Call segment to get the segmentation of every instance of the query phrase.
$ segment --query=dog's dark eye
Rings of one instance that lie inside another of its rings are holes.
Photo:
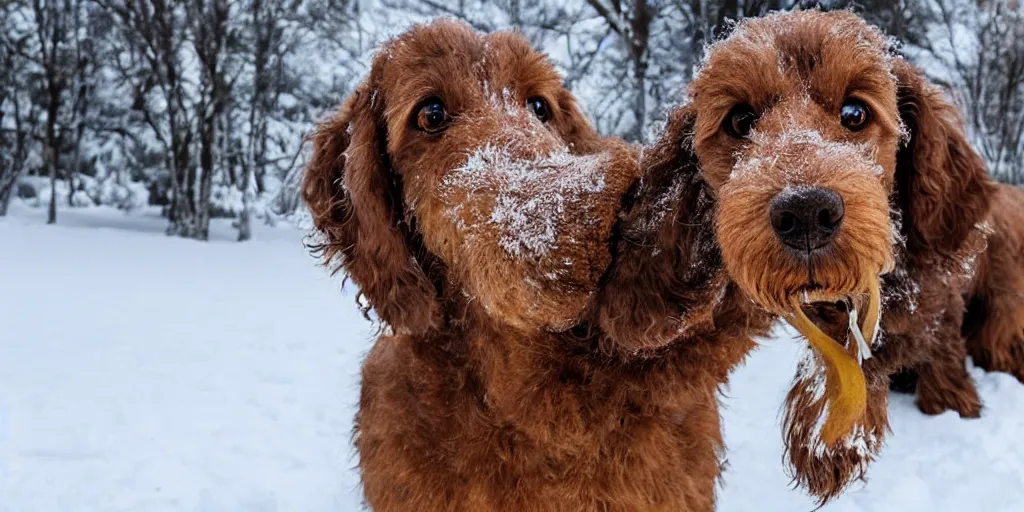
[[[753,126],[757,120],[757,115],[751,106],[747,105],[738,105],[731,110],[724,122],[724,130],[731,136],[735,138],[744,138],[748,136]]]
[[[867,106],[856,100],[848,100],[842,107],[840,116],[842,125],[852,131],[858,131],[864,128],[868,123],[870,116]]]
[[[427,101],[420,107],[417,116],[417,126],[419,129],[429,133],[436,133],[441,131],[447,124],[450,118],[444,104],[441,100],[435,98]]]
[[[527,102],[530,109],[541,122],[546,122],[550,120],[551,114],[548,104],[543,98],[537,97],[529,98]]]

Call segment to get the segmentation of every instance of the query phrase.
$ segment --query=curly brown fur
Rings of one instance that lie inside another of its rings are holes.
[[[788,461],[794,471],[794,479],[823,503],[835,498],[854,480],[863,479],[869,459],[865,457],[865,453],[877,453],[881,448],[888,425],[886,417],[888,390],[885,386],[869,386],[865,426],[856,432],[857,441],[837,446],[827,446],[818,439],[817,428],[825,414],[826,405],[821,395],[824,375],[817,356],[809,351],[800,364],[793,386],[787,395],[783,421],[785,426],[784,437]]]
[[[964,322],[968,350],[975,363],[987,370],[1008,372],[1024,383],[1024,190],[1007,185],[1001,185],[993,198],[992,207],[987,224],[990,231],[987,250],[979,257],[975,274],[967,294],[968,312]]]
[[[728,281],[713,232],[714,202],[694,160],[671,135],[666,135],[659,144],[644,150],[641,160],[644,176],[622,213],[616,262],[606,278],[598,300],[598,323],[608,339],[616,340],[614,346],[633,353],[663,346],[685,334],[687,330],[713,324],[713,315],[723,295]],[[666,125],[667,134],[683,134],[692,129],[692,123],[683,112],[676,112]]]
[[[637,173],[631,149],[596,137],[550,65],[518,37],[503,32],[489,37],[487,43],[460,25],[441,22],[392,41],[377,58],[369,76],[334,117],[321,124],[313,136],[314,154],[305,175],[304,196],[323,241],[317,248],[326,263],[336,270],[343,267],[380,319],[398,334],[419,334],[444,328],[445,289],[456,277],[480,306],[520,328],[530,330],[571,324],[579,318],[610,258],[598,237],[579,244],[561,243],[548,252],[547,247],[529,247],[531,234],[549,237],[583,223],[590,211],[612,210],[620,202],[614,192],[629,185]],[[416,114],[422,103],[436,96],[445,100],[455,119],[443,133],[430,134],[416,128]],[[562,218],[517,226],[534,232],[518,232],[487,217],[493,213],[513,215],[529,208],[568,211]],[[531,184],[529,176],[490,176],[469,166],[513,168],[541,161],[540,173],[552,178]],[[546,127],[534,121],[525,104],[531,98],[542,98],[554,112]],[[562,172],[579,189],[573,196],[556,196],[542,189],[562,184],[553,178]],[[591,176],[584,167],[598,160],[622,172]],[[614,219],[597,219],[586,227],[595,233],[609,232]],[[478,69],[491,52],[500,59],[487,69]],[[538,202],[530,202],[531,196],[547,192]],[[547,288],[557,288],[557,294],[545,294]],[[604,143],[609,151],[595,154]],[[438,62],[424,67],[434,57]]]
[[[695,197],[673,200],[683,190],[655,173],[638,185],[637,152],[617,141],[597,138],[548,62],[516,34],[481,35],[456,22],[437,22],[413,29],[384,46],[364,84],[314,136],[314,155],[306,175],[305,194],[322,241],[324,263],[347,272],[380,320],[392,328],[377,340],[364,363],[355,441],[367,504],[376,511],[713,511],[723,449],[717,398],[718,388],[753,345],[750,333],[763,333],[770,323],[724,277],[707,219],[712,202]],[[433,136],[416,130],[418,109],[429,98],[443,99],[453,117],[442,133]],[[531,117],[526,100],[543,97],[554,112],[547,124]],[[636,283],[647,283],[656,293],[632,296]],[[656,265],[644,265],[653,250],[665,255]],[[699,182],[691,164],[681,183]],[[663,316],[690,320],[686,327]],[[661,221],[647,216],[664,209]]]
[[[951,408],[968,417],[979,414],[980,401],[964,365],[965,347],[959,336],[964,305],[959,292],[969,282],[971,261],[984,247],[984,231],[978,226],[987,214],[993,188],[980,159],[967,142],[958,113],[946,96],[888,47],[887,40],[851,12],[798,11],[743,21],[728,38],[714,45],[690,89],[692,103],[679,109],[693,119],[692,148],[717,204],[716,232],[725,266],[738,287],[769,312],[784,313],[794,299],[805,295],[856,298],[864,289],[864,275],[882,275],[883,318],[873,357],[862,364],[868,387],[867,414],[847,437],[827,446],[819,436],[825,410],[823,364],[818,354],[810,351],[794,381],[784,413],[784,438],[795,481],[824,503],[838,495],[851,481],[861,478],[883,444],[888,427],[886,406],[889,376],[909,367],[918,374],[919,407],[930,414]],[[835,235],[823,246],[792,250],[772,228],[770,210],[774,197],[809,187],[833,191],[841,198],[845,211]],[[850,344],[846,305],[826,302],[804,305],[804,310],[833,338]],[[840,122],[840,109],[852,99],[867,107],[870,116],[864,128],[851,131]],[[756,119],[749,134],[728,134],[731,113],[746,104]],[[673,144],[687,145],[687,136],[676,136]]]

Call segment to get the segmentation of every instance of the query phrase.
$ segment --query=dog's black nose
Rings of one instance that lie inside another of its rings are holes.
[[[844,203],[839,194],[831,190],[813,187],[787,189],[773,198],[770,205],[770,216],[771,224],[778,238],[786,245],[805,252],[809,252],[827,245],[839,230],[844,216]]]

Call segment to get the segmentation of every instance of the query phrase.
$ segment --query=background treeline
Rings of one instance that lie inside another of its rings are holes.
[[[107,205],[128,210],[157,205],[168,219],[168,234],[205,240],[211,216],[236,217],[240,241],[250,237],[252,222],[272,222],[300,211],[298,186],[307,151],[302,140],[317,120],[333,109],[367,72],[374,45],[413,23],[438,16],[457,17],[484,31],[515,27],[552,57],[600,130],[638,141],[653,137],[668,108],[679,101],[707,42],[727,31],[731,20],[794,7],[791,0],[0,0],[0,215],[5,215],[12,198],[49,209],[50,222],[56,221],[57,206]],[[1024,11],[1016,0],[865,0],[823,2],[833,8],[849,5],[903,43],[903,51],[960,100],[972,137],[996,178],[1024,185]]]

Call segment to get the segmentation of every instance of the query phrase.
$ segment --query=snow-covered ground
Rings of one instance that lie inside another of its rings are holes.
[[[257,226],[256,240],[238,245],[228,223],[216,220],[210,244],[163,237],[164,221],[152,213],[126,215],[104,209],[61,210],[58,226],[43,226],[44,211],[15,205],[10,218],[0,219],[0,512],[162,511],[343,512],[361,509],[350,439],[351,421],[357,394],[359,361],[370,344],[370,328],[346,293],[305,253],[298,230]],[[894,397],[891,415],[894,434],[866,484],[859,485],[823,511],[1022,511],[1024,502],[1024,388],[1008,375],[973,372],[987,406],[983,419],[965,422],[952,413],[926,418],[914,408],[911,397]],[[800,350],[788,333],[781,331],[738,369],[723,402],[729,465],[720,494],[720,511],[810,511],[815,504],[790,486],[782,469],[778,411]]]

